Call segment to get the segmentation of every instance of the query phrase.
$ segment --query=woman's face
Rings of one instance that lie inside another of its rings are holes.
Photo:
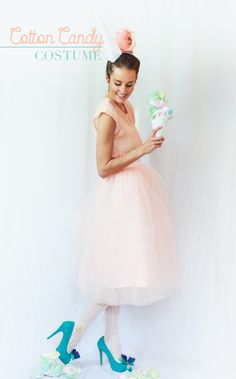
[[[119,68],[114,66],[113,71],[110,77],[110,81],[107,77],[107,81],[109,82],[109,89],[108,93],[110,97],[118,103],[122,104],[126,101],[128,97],[132,94],[136,81],[136,71],[132,69],[128,69],[125,67]]]

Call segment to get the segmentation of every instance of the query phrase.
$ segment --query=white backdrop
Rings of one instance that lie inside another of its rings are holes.
[[[144,1],[94,2],[70,1],[59,3],[55,1],[22,2],[8,2],[0,16],[0,45],[8,45],[9,27],[19,25],[26,31],[33,29],[45,34],[67,24],[74,32],[89,33],[96,24],[96,16],[101,15],[112,32],[125,26],[134,29],[137,41],[136,54],[142,61],[137,86],[130,99],[134,107],[137,121],[136,125],[144,140],[151,130],[146,110],[146,98],[150,91],[162,88],[167,92],[170,106],[175,110],[175,117],[169,124],[164,145],[144,160],[162,174],[168,188],[177,234],[184,286],[171,297],[148,307],[123,306],[121,310],[120,331],[123,350],[134,357],[145,367],[152,366],[160,371],[162,379],[210,379],[215,378],[234,379],[236,375],[233,366],[236,344],[235,253],[236,191],[236,121],[235,90],[236,86],[235,17],[236,6],[233,1],[187,0]],[[38,62],[34,57],[35,49],[14,49],[0,48],[0,116],[1,212],[0,319],[1,377],[5,379],[27,379],[31,368],[37,361],[40,353],[52,350],[60,340],[60,335],[48,341],[46,337],[54,331],[63,320],[76,320],[86,307],[88,299],[82,298],[75,285],[73,266],[74,254],[78,245],[77,216],[86,193],[96,182],[95,143],[91,121],[96,106],[106,93],[105,58],[98,62],[58,61]],[[85,378],[110,378],[98,365],[97,339],[104,333],[104,313],[93,322],[78,346]]]

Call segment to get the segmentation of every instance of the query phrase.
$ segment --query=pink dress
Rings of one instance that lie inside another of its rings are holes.
[[[167,194],[161,176],[153,169],[138,159],[120,171],[105,178],[98,177],[95,188],[92,190],[86,203],[86,216],[84,220],[79,264],[76,277],[77,285],[84,295],[94,302],[112,305],[128,304],[139,305],[146,305],[162,299],[171,294],[173,290],[179,287],[179,263],[177,254],[175,234],[172,223]],[[95,137],[98,117],[103,113],[109,114],[116,121],[112,157],[118,157],[141,144],[142,140],[135,126],[134,112],[131,104],[128,100],[124,103],[127,111],[126,115],[110,98],[106,97],[99,104],[94,115],[93,122]]]

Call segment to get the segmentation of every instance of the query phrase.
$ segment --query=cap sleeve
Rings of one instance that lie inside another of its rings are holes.
[[[95,113],[93,117],[93,125],[96,130],[97,130],[97,125],[99,116],[103,113],[105,113],[112,117],[113,119],[116,123],[115,133],[116,135],[119,131],[119,124],[117,115],[112,104],[108,98],[106,98],[101,101],[96,109]]]

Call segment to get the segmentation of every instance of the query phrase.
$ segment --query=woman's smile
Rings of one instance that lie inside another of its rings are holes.
[[[124,100],[127,96],[128,95],[123,95],[118,93],[115,95],[117,95],[119,99]]]

